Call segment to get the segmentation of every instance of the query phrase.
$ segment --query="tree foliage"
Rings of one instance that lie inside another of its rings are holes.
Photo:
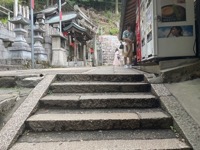
[[[70,3],[73,4],[83,5],[87,7],[92,7],[97,10],[105,10],[103,11],[108,10],[115,11],[116,0],[69,0]],[[122,0],[118,0],[119,3],[117,4],[120,5]]]

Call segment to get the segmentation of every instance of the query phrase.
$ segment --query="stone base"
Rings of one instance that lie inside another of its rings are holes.
[[[28,69],[24,67],[26,66],[18,65],[0,65],[0,71],[14,70],[21,70]]]
[[[1,59],[0,57],[0,65],[6,65],[7,64],[7,60],[5,59]]]
[[[48,60],[47,53],[46,53],[44,48],[42,47],[37,47],[35,48],[34,49],[34,55],[35,61],[40,62],[47,62]]]
[[[31,60],[31,51],[21,50],[23,49],[19,50],[10,50],[10,58],[13,59],[25,60],[28,59],[26,60]]]
[[[31,59],[31,49],[30,47],[27,43],[23,42],[16,42],[11,45],[13,46],[8,48],[8,49],[10,53],[10,58],[13,59],[23,59],[21,60],[27,59]]]
[[[21,65],[26,68],[30,68],[31,64],[31,60],[29,59],[11,59],[7,61],[9,63],[7,64],[14,65]]]
[[[66,50],[61,48],[59,49],[52,49],[52,66],[57,67],[66,67],[67,65],[67,59]]]
[[[77,63],[76,63],[72,61],[70,62],[68,62],[68,66],[71,67],[83,67],[84,65],[84,61],[77,61]]]

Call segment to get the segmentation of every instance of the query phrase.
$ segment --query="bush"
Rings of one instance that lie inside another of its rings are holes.
[[[110,35],[117,35],[119,33],[119,29],[117,28],[111,28],[109,31]]]
[[[7,18],[4,18],[0,19],[0,20],[3,24],[7,24],[8,20]]]

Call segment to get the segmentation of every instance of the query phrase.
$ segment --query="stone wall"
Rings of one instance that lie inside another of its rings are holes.
[[[103,36],[99,36],[97,43],[97,50],[102,51],[102,58],[99,58],[103,60],[103,65],[111,65],[113,64],[114,56],[114,54],[117,47],[118,49],[120,45],[120,41],[119,41],[117,36],[105,35],[101,35]],[[120,54],[121,56],[122,54],[121,50],[120,52],[119,50]],[[100,61],[101,63],[101,60]]]

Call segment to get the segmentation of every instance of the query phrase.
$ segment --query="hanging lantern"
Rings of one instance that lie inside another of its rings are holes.
[[[65,32],[64,30],[63,35],[67,37],[68,36],[68,32],[66,30]]]
[[[90,53],[94,53],[94,49],[92,48],[90,48]]]
[[[74,42],[72,42],[71,41],[70,46],[74,48],[75,46]]]

